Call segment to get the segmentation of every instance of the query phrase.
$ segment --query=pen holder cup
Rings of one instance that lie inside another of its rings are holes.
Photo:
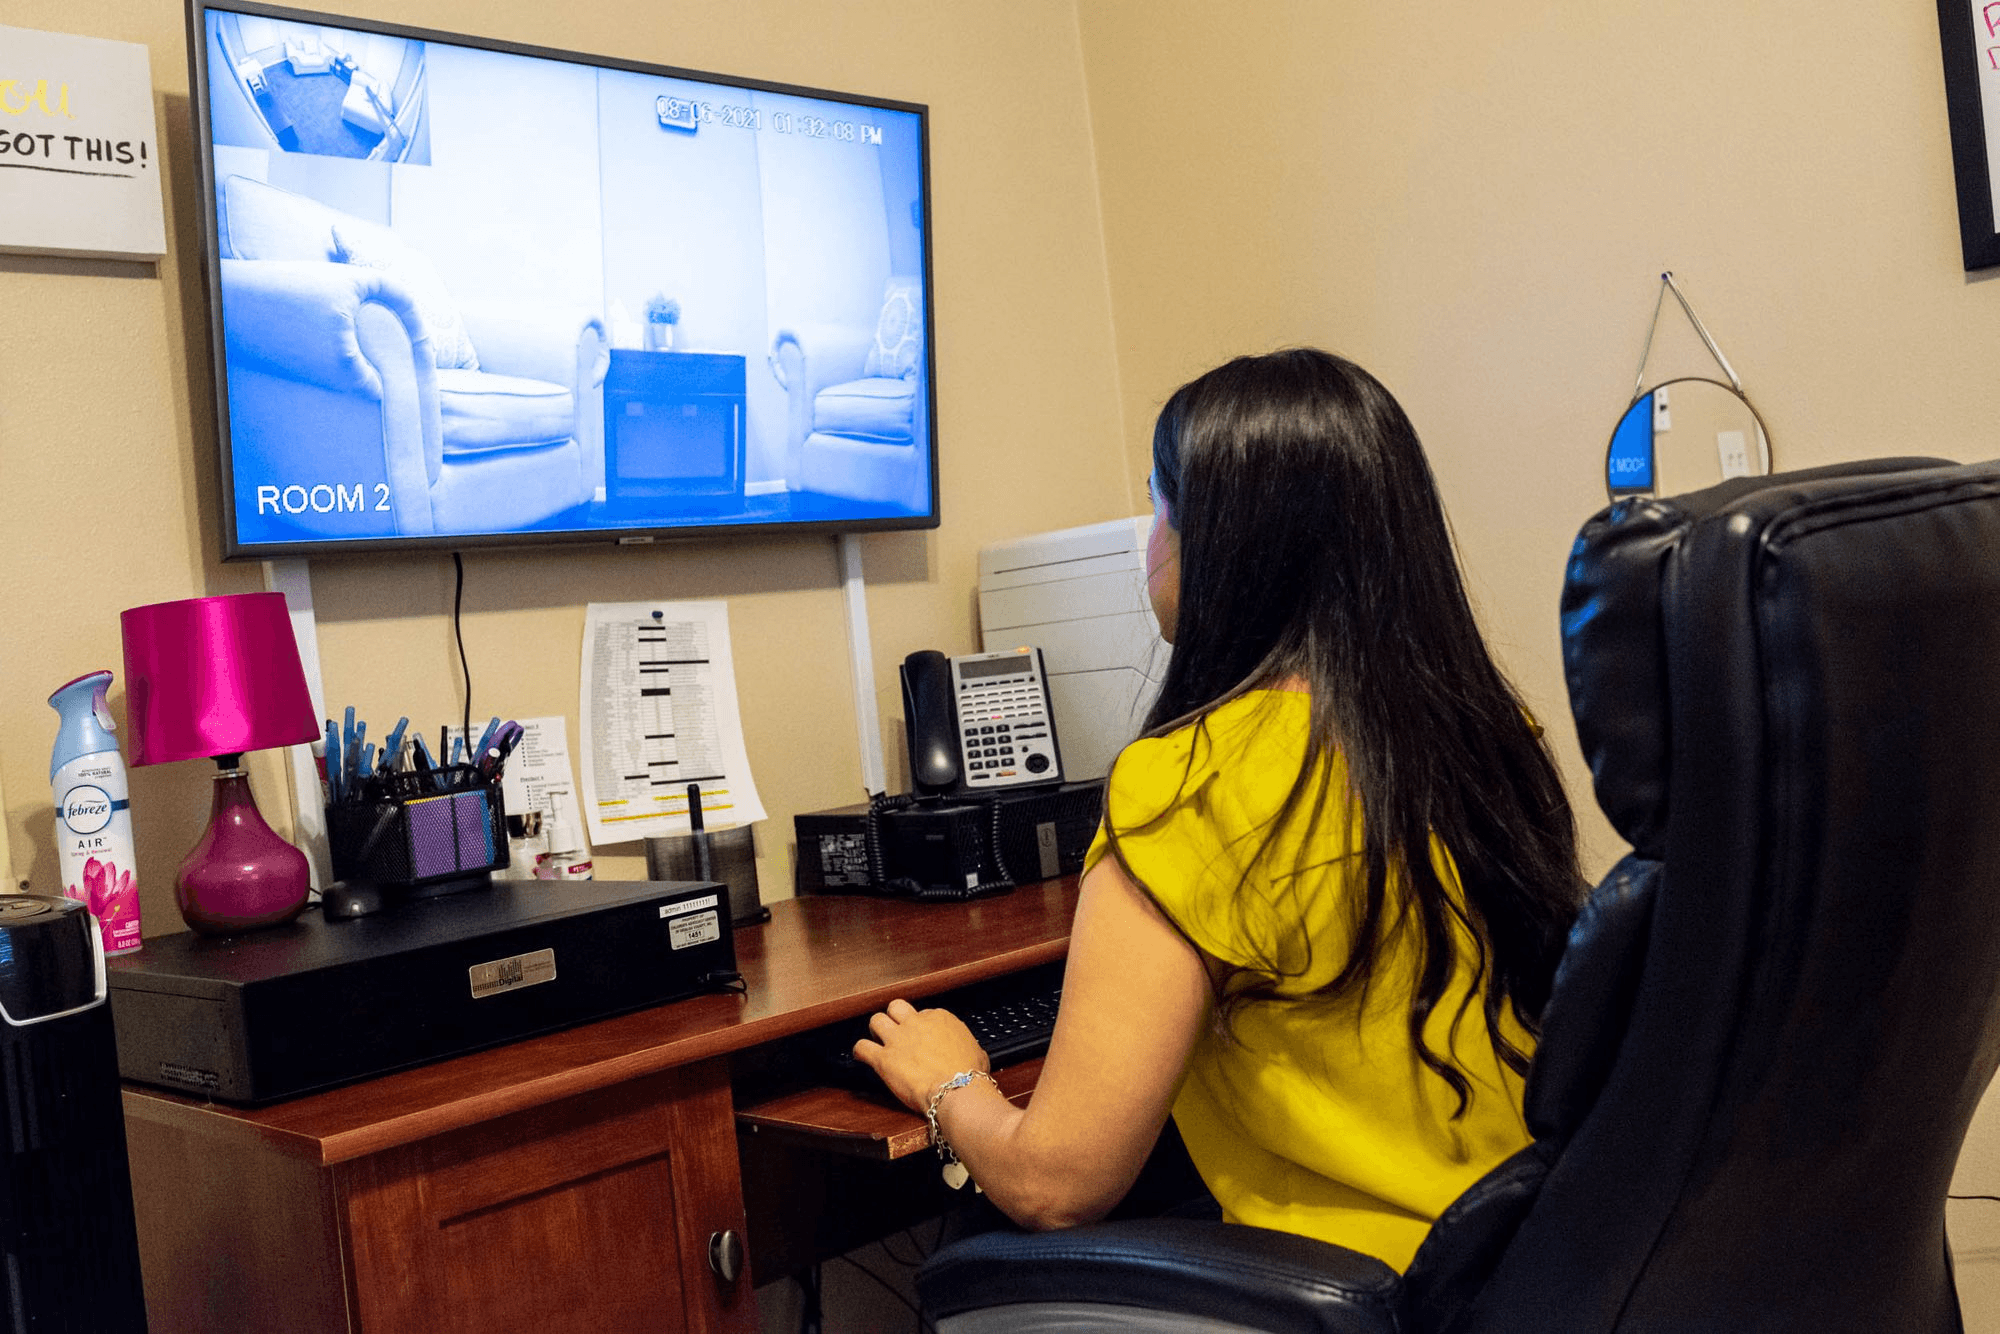
[[[755,848],[752,826],[744,825],[699,835],[687,834],[649,838],[645,840],[648,879],[655,881],[697,881],[709,878],[727,886],[732,926],[739,927],[768,920],[771,912],[761,904],[756,867]],[[710,869],[707,876],[700,874],[696,837],[706,837],[710,847]]]
[[[370,794],[358,802],[338,802],[326,808],[328,838],[335,877],[344,882],[369,882],[419,897],[490,885],[492,871],[510,864],[501,784],[483,778],[472,765],[457,765],[426,771],[389,774],[372,781]]]

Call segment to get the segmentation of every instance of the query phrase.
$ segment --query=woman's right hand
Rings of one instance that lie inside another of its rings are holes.
[[[898,998],[868,1021],[874,1040],[863,1039],[854,1043],[853,1055],[876,1072],[890,1092],[914,1112],[925,1113],[931,1096],[942,1083],[965,1071],[988,1072],[990,1059],[963,1022],[944,1009],[921,1010]]]

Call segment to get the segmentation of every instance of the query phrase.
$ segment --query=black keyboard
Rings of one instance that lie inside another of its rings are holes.
[[[1045,1054],[1052,1036],[1062,993],[1059,964],[1052,973],[1031,974],[916,1003],[921,1008],[944,1008],[964,1021],[996,1069]],[[852,1056],[852,1042],[870,1036],[864,1022],[839,1028],[819,1054],[829,1081],[850,1088],[879,1090],[882,1086],[873,1071]]]
[[[959,1016],[966,1024],[995,1067],[1012,1064],[1045,1053],[1053,1033],[1061,996],[1060,985],[1050,989]]]

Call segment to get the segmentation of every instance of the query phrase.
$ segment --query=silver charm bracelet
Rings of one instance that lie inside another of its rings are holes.
[[[945,1183],[953,1189],[961,1189],[969,1178],[969,1172],[963,1165],[941,1130],[938,1120],[938,1111],[944,1095],[982,1079],[999,1091],[998,1083],[987,1071],[961,1071],[939,1084],[929,1098],[925,1113],[931,1143],[943,1164],[942,1172]]]

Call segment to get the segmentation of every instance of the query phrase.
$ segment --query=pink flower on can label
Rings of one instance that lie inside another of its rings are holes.
[[[107,928],[135,919],[138,912],[138,904],[131,871],[120,872],[112,862],[91,858],[86,861],[83,878],[86,893],[80,894],[72,887],[68,896],[86,903],[103,926]]]

